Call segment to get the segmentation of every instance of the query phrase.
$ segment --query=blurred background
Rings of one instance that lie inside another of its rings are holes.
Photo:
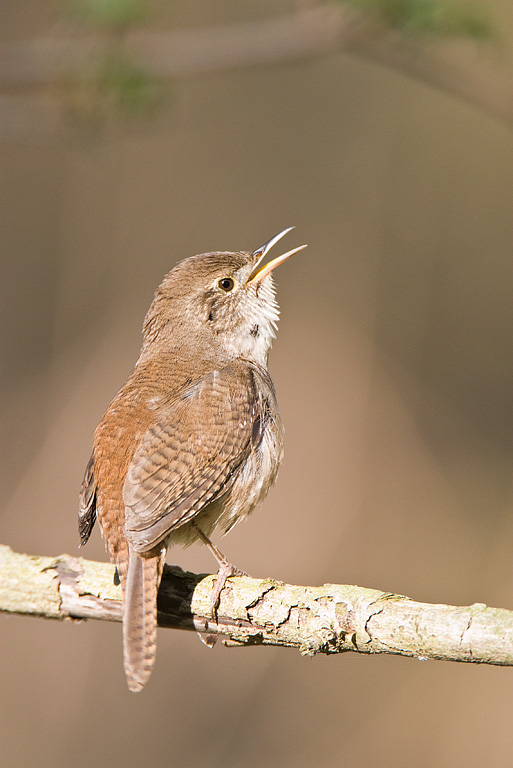
[[[262,509],[220,543],[229,558],[253,575],[302,584],[353,583],[432,602],[513,607],[513,301],[513,6],[509,0],[474,3],[357,2],[335,5],[284,1],[139,3],[134,0],[38,3],[2,3],[4,58],[2,87],[3,233],[2,325],[3,361],[2,542],[21,552],[40,555],[77,554],[77,498],[94,428],[138,356],[143,318],[162,276],[181,258],[209,250],[252,250],[281,229],[295,225],[282,250],[307,242],[310,247],[276,272],[282,317],[270,364],[286,429],[286,454],[278,482]],[[509,766],[513,760],[513,672],[509,669],[352,654],[311,659],[281,648],[207,649],[194,634],[161,630],[154,677],[140,695],[129,694],[123,676],[120,625],[95,622],[67,624],[5,615],[1,620],[3,766],[61,766],[304,767]],[[168,554],[168,561],[199,572],[215,570],[209,552],[197,546]],[[97,529],[82,556],[107,559]]]

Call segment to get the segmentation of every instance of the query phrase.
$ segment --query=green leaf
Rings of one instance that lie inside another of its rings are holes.
[[[427,34],[447,37],[452,36],[470,37],[476,39],[484,39],[492,36],[492,27],[489,15],[484,6],[480,4],[447,0],[343,0],[363,11],[376,15],[382,23],[407,33]]]

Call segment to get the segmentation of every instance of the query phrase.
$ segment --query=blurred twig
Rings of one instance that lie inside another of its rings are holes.
[[[174,567],[166,567],[159,595],[159,626],[195,630],[214,637],[221,632],[227,645],[277,645],[297,648],[305,655],[351,651],[371,654],[378,653],[396,654],[424,659],[448,660],[513,666],[513,611],[488,607],[482,604],[460,607],[419,603],[402,596],[354,586],[332,585],[309,587],[287,585],[270,579],[231,578],[222,594],[217,624],[210,619],[210,598],[214,576],[189,573]],[[57,558],[37,557],[14,553],[8,546],[0,548],[0,610],[4,612],[34,615],[57,619],[76,619],[91,618],[121,621],[120,587],[114,584],[114,566],[63,555]]]
[[[267,64],[311,58],[338,51],[345,51],[380,63],[405,74],[414,77],[478,107],[513,125],[513,86],[511,73],[507,68],[499,68],[490,61],[475,56],[463,64],[446,52],[433,48],[433,37],[410,36],[402,30],[377,22],[374,14],[369,16],[348,6],[322,5],[283,17],[219,27],[185,29],[166,32],[132,30],[124,36],[126,53],[148,77],[166,78],[258,64]],[[1,80],[4,88],[40,86],[68,77],[70,72],[84,67],[103,45],[97,36],[83,36],[67,39],[59,37],[12,43],[3,46],[0,61]]]

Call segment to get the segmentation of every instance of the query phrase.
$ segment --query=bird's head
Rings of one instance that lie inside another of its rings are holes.
[[[293,228],[288,228],[273,237],[253,252],[213,252],[190,257],[180,262],[168,273],[159,287],[145,319],[143,352],[156,345],[170,348],[206,345],[208,349],[219,350],[230,358],[243,357],[265,366],[279,315],[272,272],[279,265],[307,246],[299,246],[264,264],[264,259],[272,247]]]

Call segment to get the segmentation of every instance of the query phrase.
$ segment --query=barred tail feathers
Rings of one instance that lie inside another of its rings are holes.
[[[157,595],[161,577],[165,555],[165,547],[161,552],[148,555],[139,555],[129,545],[129,559],[123,610],[123,632],[124,666],[129,689],[134,692],[140,691],[149,679],[155,662],[156,652],[157,606]]]

